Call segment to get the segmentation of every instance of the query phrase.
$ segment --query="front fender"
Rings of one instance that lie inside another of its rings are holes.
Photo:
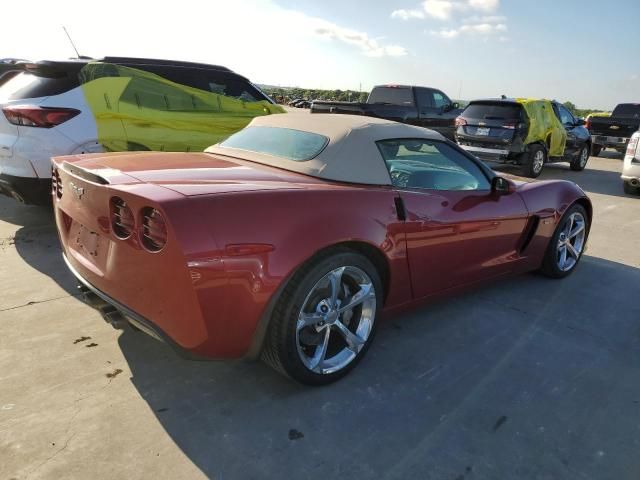
[[[561,180],[548,180],[526,183],[518,186],[517,191],[521,196],[529,212],[530,216],[538,219],[538,227],[527,249],[527,255],[531,261],[527,263],[527,268],[537,268],[541,263],[550,240],[561,218],[568,208],[576,202],[580,202],[586,208],[589,218],[589,226],[591,223],[593,212],[591,201],[583,190],[573,182]]]

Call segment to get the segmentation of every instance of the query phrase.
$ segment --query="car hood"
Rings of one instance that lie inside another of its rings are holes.
[[[69,168],[87,179],[111,185],[124,185],[140,183],[147,183],[157,185],[187,196],[246,191],[307,188],[311,185],[325,183],[321,180],[297,173],[225,156],[206,153],[141,152],[119,152],[117,153],[88,154],[64,157],[59,157],[57,161],[63,160]]]

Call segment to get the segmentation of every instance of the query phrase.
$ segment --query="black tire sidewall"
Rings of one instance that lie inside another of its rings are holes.
[[[359,363],[366,353],[370,346],[376,333],[379,313],[383,297],[382,283],[375,267],[366,257],[354,252],[343,251],[319,259],[308,266],[300,276],[291,279],[297,283],[289,296],[281,299],[282,303],[280,311],[283,316],[279,320],[278,344],[277,353],[283,368],[290,377],[304,384],[311,385],[323,385],[336,381],[344,376]],[[299,312],[309,292],[324,275],[341,266],[353,266],[362,270],[369,276],[373,283],[376,295],[376,310],[372,330],[364,346],[350,364],[337,372],[321,375],[309,370],[301,360],[297,349],[296,326]]]
[[[531,178],[536,178],[540,176],[548,159],[546,151],[542,146],[537,144],[534,144],[529,147],[529,151],[523,156],[522,171],[523,176]],[[533,167],[534,161],[534,157],[538,151],[542,151],[544,156],[544,162],[542,167],[539,172],[535,172]]]
[[[589,152],[589,148],[587,144],[585,144],[579,151],[577,157],[572,160],[570,164],[572,170],[577,171],[582,171],[585,169],[589,159],[589,155],[587,155],[587,160],[586,160],[584,165],[581,165],[581,160],[583,151],[587,150]]]

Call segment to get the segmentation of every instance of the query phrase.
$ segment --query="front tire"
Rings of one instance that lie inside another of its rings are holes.
[[[589,150],[588,145],[585,144],[580,151],[577,157],[570,162],[570,166],[571,170],[576,171],[580,171],[584,170],[587,164],[589,157]]]
[[[530,146],[529,151],[523,155],[523,161],[521,167],[521,175],[527,177],[532,178],[536,178],[540,175],[547,160],[547,152],[541,145],[535,144]]]
[[[276,370],[305,385],[325,385],[343,377],[360,362],[372,342],[376,329],[376,317],[383,297],[382,284],[377,270],[367,258],[348,249],[338,249],[321,256],[305,265],[288,282],[274,310],[262,354],[262,359]]]
[[[587,240],[590,225],[587,213],[583,207],[578,204],[573,204],[565,213],[558,224],[546,251],[540,271],[545,275],[552,278],[564,278],[574,271],[582,256]]]
[[[601,145],[592,144],[591,149],[591,156],[595,156],[595,157],[599,156],[603,148]]]

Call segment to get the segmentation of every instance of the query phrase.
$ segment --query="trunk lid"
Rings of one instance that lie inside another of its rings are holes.
[[[105,154],[85,154],[80,156],[58,157],[63,161],[65,169],[84,179],[96,183],[114,185],[127,185],[145,183],[162,187],[186,196],[261,190],[286,189],[300,189],[312,184],[322,183],[322,181],[308,176],[238,159],[208,153],[156,152],[120,152]]]

